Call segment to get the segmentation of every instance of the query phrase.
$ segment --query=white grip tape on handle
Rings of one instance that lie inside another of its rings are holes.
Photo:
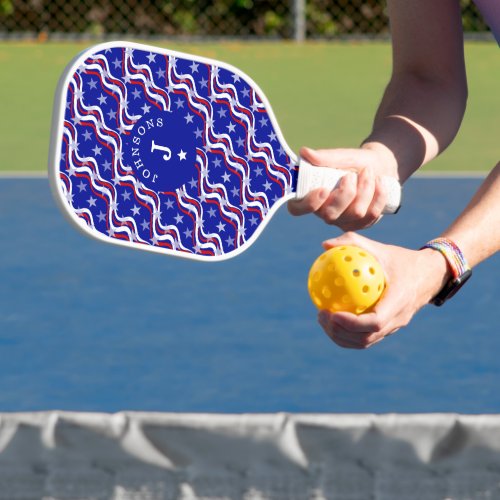
[[[323,187],[333,190],[337,185],[341,178],[349,171],[326,167],[322,167],[314,166],[300,158],[296,198],[300,199],[304,197],[312,190]],[[392,214],[397,212],[401,204],[401,186],[396,178],[385,176],[381,178],[381,182],[387,197],[386,205],[383,211],[384,214]]]

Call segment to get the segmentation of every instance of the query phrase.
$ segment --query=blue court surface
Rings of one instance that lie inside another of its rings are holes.
[[[197,263],[93,242],[74,230],[59,213],[49,191],[47,179],[0,178],[0,411],[64,410],[112,412],[122,410],[205,412],[426,412],[500,413],[500,331],[499,327],[500,259],[499,254],[476,268],[470,282],[453,300],[441,308],[427,306],[408,327],[368,351],[343,350],[331,342],[316,323],[316,311],[307,294],[306,281],[309,267],[322,250],[321,241],[340,232],[313,216],[293,218],[283,206],[251,249],[234,259],[219,263]],[[397,216],[388,216],[364,234],[379,240],[416,248],[437,235],[457,215],[482,180],[476,178],[416,178],[405,184],[403,206]]]

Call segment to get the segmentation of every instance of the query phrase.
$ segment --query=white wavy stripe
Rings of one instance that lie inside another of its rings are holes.
[[[119,208],[120,202],[117,196],[114,196],[112,200],[109,201],[108,206],[108,213],[120,222],[129,222],[133,224],[134,228],[134,236],[138,241],[149,243],[149,240],[146,240],[140,237],[138,227],[140,224],[133,216],[129,215],[119,214]],[[155,199],[150,196],[145,194],[140,190],[141,186],[139,182],[132,176],[126,176],[121,180],[133,183],[135,195],[145,204],[154,209],[158,204]],[[110,227],[116,232],[120,232],[123,226],[113,224],[113,217],[109,217]],[[99,185],[94,185],[93,183],[94,189],[101,190]],[[154,220],[150,220],[150,226],[154,226]],[[116,209],[113,209],[113,202],[116,203]]]
[[[158,240],[159,241],[166,242],[170,243],[173,249],[179,249],[189,250],[183,247],[180,243],[179,237],[177,233],[175,237],[174,237],[170,234],[164,234],[158,235],[155,230],[154,234]]]
[[[132,175],[127,175],[123,176],[118,173],[118,162],[120,162],[121,168],[127,172],[131,169],[114,155],[114,160],[113,164],[115,176],[124,182],[128,182],[133,183],[135,195],[143,202],[152,207],[153,211],[155,211],[159,208],[160,200],[153,191],[153,196],[152,196],[144,192],[144,187],[142,183]],[[122,102],[126,95],[121,90],[121,86],[113,84],[108,84],[105,82],[107,86],[110,90],[119,94],[120,98],[120,102]],[[113,136],[109,136],[108,141],[113,147],[115,151],[122,151],[121,139],[118,143]],[[121,124],[124,129],[132,129],[134,125],[126,125],[122,119],[122,115],[120,114],[120,120]],[[134,121],[140,118],[142,115],[128,115]],[[104,137],[100,134],[98,135],[104,139]]]
[[[143,185],[137,178],[131,175],[128,175],[121,178],[122,182],[132,182],[134,186],[133,189],[137,197],[146,204],[152,207],[153,211],[154,212],[160,209],[160,200],[158,196],[154,191],[150,190]],[[148,192],[153,193],[148,195]]]
[[[182,88],[190,97],[190,105],[204,115],[206,127],[205,134],[207,142],[207,147],[212,150],[220,150],[224,153],[226,160],[235,171],[239,172],[241,181],[244,187],[241,191],[243,198],[243,202],[249,206],[258,207],[261,213],[265,213],[269,205],[269,200],[264,192],[255,193],[250,190],[249,181],[250,180],[248,164],[245,159],[236,154],[230,135],[225,133],[216,133],[208,124],[210,120],[213,120],[213,111],[210,102],[196,92],[197,85],[191,74],[176,72],[176,66],[171,64],[169,76],[170,81],[172,81],[172,73],[177,80],[186,80],[190,81],[194,90],[185,82],[175,84],[173,88]],[[248,115],[242,112],[235,110],[232,103],[234,98],[227,93],[223,94],[217,94],[217,98],[223,98],[228,101],[232,114],[242,121],[246,123],[248,129],[253,126]],[[230,144],[229,148],[224,142],[214,142],[210,140],[209,128],[212,135],[217,139],[225,139]],[[259,196],[265,199],[266,206],[257,200],[250,200],[247,196],[247,192],[255,198]],[[208,197],[214,198],[209,192],[205,191],[202,182],[201,187],[202,193]],[[241,212],[241,207],[230,204],[228,200],[228,204],[233,208]],[[243,160],[245,166],[238,162],[233,160],[235,157]],[[194,101],[192,98],[193,94],[200,101]],[[237,99],[236,101],[240,107],[244,107]],[[236,88],[232,87],[233,90],[237,96]],[[230,212],[231,219],[234,219],[234,215]],[[224,190],[227,200],[227,193],[224,186]],[[237,225],[240,227],[239,220]]]
[[[111,133],[113,131],[105,126],[105,121],[103,117],[102,111],[99,106],[86,106],[82,100],[78,101],[81,108],[82,108],[89,114],[81,114],[79,111],[79,107],[77,104],[77,99],[75,96],[74,110],[75,116],[82,122],[88,122],[93,123],[96,129],[98,137],[104,142],[108,143],[113,149],[113,151],[117,151],[121,150],[121,142],[117,142]],[[100,170],[96,159],[90,157],[85,161],[91,160],[91,162],[94,166],[94,171],[97,177],[100,182],[109,182],[100,175]],[[117,174],[117,159],[115,154],[113,154],[113,166],[116,176]],[[100,117],[100,121],[92,114],[88,111],[97,111]],[[77,171],[81,171],[80,168],[75,166],[70,158],[70,160],[73,166]],[[78,140],[78,132],[75,127],[75,132],[76,140]],[[110,202],[114,199],[114,194],[109,196]],[[77,83],[73,80],[72,84],[76,85]],[[110,132],[109,135],[102,132]]]
[[[257,204],[260,208],[261,212],[268,208],[270,204],[265,192],[261,191],[253,192],[250,187],[250,176],[248,170],[248,164],[246,160],[235,154],[230,150],[227,147],[224,142],[210,142],[210,148],[213,150],[221,150],[225,156],[227,163],[240,174],[240,179],[243,186],[241,192],[244,204]],[[231,144],[231,138],[226,134],[213,134],[217,138],[226,138]],[[257,197],[261,197],[265,200],[264,204],[257,200],[249,200],[248,194],[255,198]],[[240,158],[245,162],[246,168],[238,162],[233,160],[234,156]]]
[[[129,175],[119,177],[121,182],[127,182],[133,184],[133,188],[132,189],[136,197],[146,205],[152,208],[153,212],[159,209],[159,199],[153,191],[153,195],[149,195],[144,191],[144,187],[141,182],[137,180],[133,175]],[[115,193],[115,190],[113,190],[112,200],[111,198],[109,203],[110,207],[114,200],[119,206],[120,201]],[[93,185],[97,190],[101,190],[99,185],[93,183]],[[122,218],[127,216],[121,215]],[[105,192],[105,188],[103,188],[103,192]],[[118,215],[115,211],[117,217],[118,219]]]
[[[292,177],[288,170],[286,170],[289,175],[285,175],[283,172],[273,169],[271,165],[267,162],[268,172],[276,179],[281,180],[285,188],[285,192],[287,187],[291,187],[292,183],[291,182]],[[268,157],[266,153],[261,151],[257,152],[253,152],[252,155],[257,158],[262,158],[265,162]]]
[[[74,209],[74,212],[78,215],[85,214],[89,217],[90,221],[89,225],[94,229],[95,229],[95,225],[91,210],[87,208],[80,208],[78,209]],[[80,218],[83,220],[83,219],[81,216]]]
[[[156,219],[155,223],[153,227],[153,232],[154,236],[158,238],[158,240],[165,241],[169,241],[173,242],[175,241],[179,244],[181,244],[181,238],[179,230],[177,226],[170,224],[166,225],[162,224],[160,219]],[[167,233],[170,232],[175,232],[175,237]],[[164,232],[160,233],[157,230],[157,226]]]
[[[72,208],[76,214],[86,213],[89,217],[91,221],[91,227],[95,229],[94,219],[92,215],[92,211],[88,208],[84,207],[79,207],[77,208],[73,206]],[[109,191],[105,188],[101,186],[96,185],[92,182],[93,189],[99,192],[105,196],[108,200],[108,205],[111,198],[112,200],[112,196]],[[65,176],[70,185],[69,192],[73,193],[73,183],[70,176]],[[62,181],[63,191],[66,196],[68,192],[66,188],[66,184]],[[80,173],[84,172],[91,176],[87,168],[83,168],[79,170]],[[114,227],[111,222],[110,212],[108,210],[108,221],[111,227]],[[89,193],[89,197],[91,197],[93,193]]]
[[[109,180],[102,177],[98,166],[99,160],[93,157],[80,155],[77,149],[72,149],[71,144],[78,143],[79,137],[78,129],[66,127],[64,132],[70,142],[68,158],[69,167],[76,172],[86,174],[90,177],[92,189],[103,196],[106,200],[108,207],[108,219],[110,228],[114,233],[126,233],[128,238],[144,242],[139,236],[138,225],[133,217],[118,213],[119,203],[116,190],[112,187],[108,188]],[[92,123],[96,128],[98,137],[102,142],[110,145],[114,151],[121,151],[121,139],[117,141],[112,134],[112,130],[106,127],[102,109],[98,106],[87,106],[83,101],[83,81],[78,74],[70,82],[73,86],[73,94],[72,99],[75,118],[81,122]],[[124,170],[128,169],[114,153],[113,155],[113,170],[117,179],[131,183],[134,187],[135,195],[144,203],[156,211],[159,206],[159,199],[144,192],[142,183],[133,176],[129,175],[121,176],[118,172],[119,164]],[[94,59],[100,59],[106,67],[105,74],[100,77],[104,87],[120,98],[120,107],[128,119],[133,120],[140,118],[140,115],[130,115],[124,110],[123,105],[126,95],[120,85],[106,79],[106,74],[111,78],[107,58],[99,56]],[[102,66],[96,63],[86,64],[82,69],[102,72]],[[81,207],[74,212],[87,214],[95,227],[91,210]],[[74,193],[74,186],[70,175],[66,177],[69,184],[69,192]],[[120,123],[124,129],[131,129],[134,125],[126,125],[120,112]],[[114,218],[118,223],[127,222],[132,224],[133,230],[126,226],[118,225],[113,222]],[[67,196],[68,190],[63,182],[64,187],[63,191]],[[75,165],[76,160],[87,165]],[[112,208],[116,203],[117,209]],[[97,116],[91,113],[96,112]],[[89,197],[93,195],[89,192]]]
[[[77,150],[71,151],[71,148],[67,148],[69,153],[67,159],[70,169],[78,173],[86,173],[91,179],[92,188],[106,197],[107,199],[108,206],[110,206],[116,198],[115,191],[114,189],[109,189],[103,184],[96,183],[95,178],[99,179],[99,181],[109,183],[99,176],[97,163],[95,159],[96,158],[80,156]],[[73,155],[81,163],[89,163],[94,167],[92,168],[87,165],[76,165],[73,159]],[[68,138],[72,138],[71,131],[65,126],[64,133]],[[73,193],[73,184],[71,176],[67,175],[70,183],[70,192]],[[78,136],[75,128],[75,138]]]
[[[192,88],[185,82],[173,84],[175,88],[183,89],[188,94],[190,105],[199,111],[204,115],[204,121],[207,126],[206,133],[207,145],[212,149],[221,147],[221,144],[211,142],[208,132],[209,127],[208,123],[214,120],[212,107],[209,101],[197,93],[197,85],[195,80],[191,74],[182,74],[174,72],[175,68],[171,65],[170,67],[176,79],[183,80],[187,80],[191,82]],[[217,138],[223,138],[227,139],[230,145],[229,151],[228,153],[227,146],[223,145],[226,157],[231,161],[231,156],[235,157],[239,157],[236,153],[233,147],[231,137],[227,134],[216,134],[212,127],[211,130],[212,134]],[[247,173],[242,170],[242,166],[236,162],[232,162],[233,167],[242,171],[242,175],[247,175]],[[238,116],[248,122],[248,117],[242,113]],[[193,100],[193,95],[195,96],[198,101]]]
[[[154,226],[153,225],[154,236],[160,241],[169,241],[174,249],[178,249],[190,252],[192,252],[191,246],[186,246],[182,243],[182,239],[181,232],[177,225],[170,224],[166,225],[162,224],[160,219],[158,218]],[[166,233],[158,233],[156,225],[163,231]],[[168,230],[175,233],[175,237],[171,234],[166,234]]]
[[[139,81],[143,82],[146,93],[149,98],[159,103],[164,111],[168,111],[169,108],[162,93],[166,93],[165,89],[159,86],[154,83],[154,77],[149,66],[145,64],[135,64],[133,60],[132,54],[127,54],[126,57],[125,71],[132,81]],[[128,62],[132,68],[139,73],[133,73],[129,71],[129,66]],[[147,73],[147,77],[142,73],[142,69]],[[159,91],[157,92],[151,92],[150,88]]]
[[[127,90],[123,91],[120,85],[118,85],[106,79],[102,79],[103,84],[106,89],[119,97],[118,110],[118,114],[120,121],[120,126],[126,130],[131,130],[134,124],[142,115],[134,115],[128,112],[128,94]]]
[[[251,206],[258,209],[264,215],[269,209],[270,205],[270,201],[267,196],[265,192],[261,191],[255,192],[251,190],[250,185],[250,177],[245,177],[241,179],[242,186],[240,190],[241,196],[241,205],[239,206],[231,205],[235,208],[241,211],[243,205]]]
[[[109,184],[109,181],[104,179],[99,175],[97,163],[95,159],[91,157],[82,157],[75,151],[72,152],[80,162],[91,163],[94,168],[90,168],[88,165],[78,166],[73,162],[72,154],[69,158],[70,167],[79,173],[86,173],[91,179],[92,189],[105,196],[107,200],[110,227],[114,232],[127,232],[128,235],[132,234],[128,229],[125,231],[123,226],[113,224],[113,216],[121,222],[124,221],[132,222],[135,229],[135,236],[141,241],[145,241],[139,237],[137,225],[135,221],[132,217],[118,214],[118,206],[120,202],[117,198],[116,190],[108,188],[105,184]],[[122,176],[120,180],[124,182],[129,182],[133,184],[135,195],[142,201],[149,206],[153,207],[153,211],[159,207],[159,199],[151,196],[142,191],[142,183],[133,176],[132,175]],[[73,185],[70,176],[68,176],[71,187],[71,192],[73,192]],[[117,209],[112,208],[115,202],[117,205]],[[96,179],[104,184],[96,183]]]
[[[202,191],[208,199],[213,199],[217,200],[223,214],[228,218],[232,220],[237,223],[238,229],[241,225],[240,219],[244,220],[244,215],[239,207],[232,205],[229,201],[228,193],[226,187],[223,183],[211,183],[207,177],[204,179],[208,186],[212,191],[208,191],[204,190],[202,185]],[[226,205],[232,208],[237,210],[240,216],[237,215],[233,212],[226,209]],[[216,190],[222,190],[224,194],[223,198]]]
[[[68,195],[71,191],[71,189],[68,189],[64,180],[65,179],[71,187],[71,181],[69,176],[64,173],[60,173],[64,176],[64,179],[60,179],[59,182],[60,188],[62,192],[64,199],[68,202],[66,203],[71,204],[69,200],[68,199]]]
[[[252,156],[261,157],[266,161],[267,169],[271,176],[281,180],[285,186],[292,186],[292,174],[286,169],[288,176],[279,171],[274,169],[272,165],[281,163],[274,157],[274,148],[270,142],[257,142],[255,132],[251,134],[251,130],[255,131],[256,127],[255,123],[256,119],[255,112],[250,113],[254,123],[250,123],[248,117],[245,113],[237,111],[231,102],[236,99],[237,105],[248,110],[245,105],[241,104],[238,99],[238,93],[234,85],[228,83],[224,84],[216,80],[217,86],[227,91],[225,92],[218,92],[217,96],[228,101],[234,115],[247,124],[249,133],[246,134],[247,142],[247,150]],[[257,101],[256,97],[257,95],[254,89],[250,86],[251,91],[254,97],[256,107],[265,110],[265,106]],[[226,90],[231,89],[236,97],[234,99],[232,95]],[[255,153],[254,149],[258,149],[260,151]],[[252,140],[254,147],[252,149]],[[263,152],[262,148],[266,148]]]
[[[265,192],[251,192],[248,168],[233,160],[236,156],[230,134],[217,134],[212,131],[215,138],[227,140],[229,145],[211,142],[207,133],[207,144],[209,148],[223,151],[233,171],[237,171],[243,185],[241,191],[243,205],[257,209],[264,215],[268,211],[269,203]],[[176,74],[175,60],[172,60],[168,69],[179,79],[188,81],[174,84],[174,88],[183,90],[189,97],[190,105],[204,115],[207,128],[212,112],[211,104],[198,94],[196,82],[190,74]],[[241,239],[244,233],[244,216],[240,207],[230,204],[226,188],[222,183],[211,184],[206,178],[207,186],[223,190],[224,199],[217,193],[205,192],[203,182],[200,189],[207,198],[217,200],[225,217],[235,223],[237,232]],[[167,106],[163,96],[150,92],[150,88],[160,90],[156,85],[149,65],[136,64],[129,55],[130,66],[140,73],[130,74],[128,63],[124,66],[131,79],[142,81],[146,92],[152,100],[162,103],[164,110]],[[107,131],[101,109],[96,106],[84,106],[82,101],[81,106],[88,111],[96,111],[101,119],[102,123],[93,115],[81,116],[82,120],[92,121],[101,139],[112,146],[116,152],[121,147],[114,138],[100,133]],[[154,211],[158,210],[159,200],[142,192],[142,183],[132,176],[118,176],[118,161],[115,155],[114,169],[117,176],[133,184],[137,196],[146,204],[153,207]],[[231,107],[231,113],[251,130],[253,125],[248,115],[235,109],[233,103],[236,102],[239,106],[244,107],[238,100],[238,94],[233,86],[225,85],[234,91],[235,99],[227,91],[216,96],[226,100]],[[269,143],[260,144],[255,142],[255,147],[260,148],[266,145],[270,150],[251,154],[264,160],[271,175],[280,178],[286,186],[287,180],[281,172],[274,171],[270,166],[270,154],[273,161],[273,149]],[[103,86],[120,98],[120,107],[131,120],[138,119],[141,115],[131,116],[122,106],[127,97],[120,86],[107,80],[103,74]],[[177,238],[177,243],[182,247],[177,226],[165,226],[153,216],[153,233],[159,241],[165,240],[176,241],[171,235],[157,234],[156,223],[163,230],[175,231]],[[199,236],[209,239],[213,238],[222,246],[220,235],[213,233],[206,233],[200,225],[196,224],[197,229],[196,240],[201,248],[214,247],[214,245],[200,241]],[[197,209],[191,204],[179,199],[179,203],[198,220],[203,217],[203,208]],[[114,210],[115,218],[121,222],[131,222],[138,237],[138,228],[134,218],[128,216],[121,216]],[[117,195],[104,188],[93,186],[107,196],[111,206]],[[125,232],[130,236],[131,232],[127,227],[112,225],[114,232]],[[131,129],[134,125],[125,125],[121,113],[119,114],[122,127]],[[101,66],[95,63],[88,66],[101,71]],[[96,167],[97,178],[102,181],[95,162],[91,159],[92,164]],[[108,60],[103,57],[103,61],[109,74]],[[261,197],[264,203],[251,198]],[[227,207],[222,204],[223,199],[227,201]],[[236,214],[227,208],[237,210]],[[121,163],[122,169],[127,167]],[[193,97],[199,100],[193,102]],[[246,136],[249,142],[251,137]],[[218,82],[219,87],[224,87]],[[218,71],[214,71],[215,77]]]
[[[161,105],[163,111],[168,111],[169,107],[166,102],[164,97],[161,93],[157,92],[152,92],[151,89],[157,90],[162,92],[166,91],[155,85],[153,81],[148,79],[142,73],[136,74],[128,73],[131,77],[131,81],[138,81],[142,82],[145,90],[146,95],[153,101],[155,101]],[[137,116],[140,118],[140,115]]]
[[[212,199],[217,200],[217,204],[222,208],[221,201],[223,200],[217,192],[207,192],[205,189],[205,183],[211,188],[214,186],[208,180],[208,169],[206,156],[197,155],[196,159],[201,173],[201,182],[198,184],[203,195],[208,199]],[[222,251],[223,247],[222,239],[218,233],[205,233],[203,227],[198,228],[206,239],[217,239],[218,245],[215,251]],[[202,204],[200,202],[199,211],[199,217],[204,221],[205,211]],[[227,192],[224,187],[224,194],[227,196]]]
[[[193,93],[197,98],[202,100],[205,104],[193,101],[192,98],[189,99],[191,105],[205,116],[205,122],[206,128],[205,133],[207,140],[207,147],[210,149],[222,149],[226,158],[232,165],[236,169],[245,174],[240,164],[231,160],[231,155],[236,156],[233,150],[229,155],[225,145],[220,143],[214,143],[210,141],[208,132],[209,128],[208,123],[211,118],[211,113],[212,109],[208,101],[203,98],[190,88],[185,82],[181,83],[172,84],[175,89],[183,89],[190,97]],[[208,198],[217,200],[225,216],[237,223],[239,231],[241,227],[240,220],[233,212],[226,210],[222,203],[223,198],[217,193],[210,192],[206,191],[202,182],[200,185],[201,192]],[[207,184],[211,187],[216,187],[223,190],[227,204],[232,208],[238,210],[241,214],[241,218],[245,219],[239,207],[231,205],[228,199],[228,194],[226,188],[223,184],[212,184],[206,179]],[[174,72],[175,66],[170,64],[169,82],[172,82],[172,71],[176,79],[189,79],[193,83],[193,87],[196,88],[190,75],[178,74]],[[195,211],[192,205],[182,203],[182,195],[178,195],[179,201],[184,208],[189,211],[194,213],[198,216],[203,216],[203,208],[199,211]],[[205,234],[202,230],[202,234],[206,237],[216,237],[221,244],[220,239],[217,234],[213,233]],[[197,236],[197,242],[203,248],[211,247],[211,244],[200,242]],[[230,136],[224,135],[225,136],[230,142]],[[200,226],[196,225],[197,230],[201,230]],[[178,194],[184,192],[179,189]]]
[[[121,81],[121,85],[117,83],[112,82],[111,80],[118,82],[121,80],[117,77],[113,76],[110,70],[107,57],[100,54],[96,54],[93,58],[94,60],[103,61],[105,68],[104,72],[102,69],[102,66],[96,62],[86,63],[85,68],[87,70],[94,70],[100,74],[100,79],[103,84],[108,86],[108,88],[115,87],[119,89],[117,91],[113,90],[113,92],[119,94],[122,99],[126,97],[126,88],[125,84]]]
[[[164,224],[159,216],[154,216],[153,231],[154,236],[160,241],[169,241],[174,248],[179,248],[186,251],[191,251],[191,248],[186,247],[182,243],[181,232],[178,227],[174,224]],[[168,232],[175,232],[175,238],[170,234],[163,234]],[[163,232],[165,233],[160,233],[157,231],[157,227]]]
[[[173,56],[169,56],[169,66],[168,64],[169,71],[169,75],[173,73],[177,79],[181,80],[185,80],[186,79],[192,82],[193,88],[196,88],[196,83],[193,77],[190,73],[183,73],[177,72],[177,64],[178,58]],[[174,84],[170,78],[170,82],[174,85],[180,85],[176,83]]]
[[[79,99],[77,96],[77,90],[83,93],[83,81],[77,82],[75,78],[69,83],[74,86],[73,93],[73,110],[76,118],[83,122],[91,121],[97,125],[98,122],[104,126],[105,124],[105,119],[102,110],[99,106],[93,105],[88,106],[83,102],[83,98]],[[99,116],[99,122],[94,115],[90,114],[90,111],[95,111]],[[79,109],[82,108],[87,114],[82,114]]]
[[[137,237],[137,233],[130,231],[130,229],[126,226],[115,226],[114,224],[111,226],[113,230],[113,234],[126,234],[127,237],[129,241],[136,241]]]
[[[110,145],[113,151],[113,165],[116,174],[117,172],[118,163],[120,163],[122,170],[129,170],[128,166],[125,166],[115,153],[117,151],[121,151],[122,148],[120,136],[118,134],[118,141],[113,134],[114,131],[106,126],[104,122],[100,122],[96,117],[91,114],[85,115],[78,113],[78,117],[81,122],[89,122],[94,124],[98,136],[101,141]],[[86,110],[95,110],[102,111],[96,106],[90,106],[86,107],[82,101],[81,106]],[[98,177],[102,180],[102,177]]]
[[[102,66],[96,62],[86,64],[85,69],[97,71],[100,75],[100,79],[103,86],[110,92],[118,96],[119,100],[117,114],[121,128],[125,130],[131,130],[135,121],[139,119],[142,115],[135,115],[129,114],[128,109],[124,104],[128,100],[128,95],[126,86],[124,83],[120,84],[116,83],[119,79],[111,75],[109,68],[107,57],[99,54],[96,54],[93,59],[102,61],[106,68],[103,74],[102,70]],[[86,107],[82,101],[81,103],[84,108],[98,111],[103,125],[105,125],[105,120],[102,114],[102,111],[99,106],[92,106]],[[106,94],[105,98],[113,98]],[[120,145],[120,149],[114,149],[117,150],[121,150],[121,143]]]
[[[69,164],[70,169],[76,171],[74,172],[82,173],[82,172],[86,173],[90,176],[96,173],[97,163],[94,157],[86,156],[80,156],[77,149],[72,149],[70,145],[68,148],[69,152],[67,160]],[[64,135],[71,137],[70,131],[66,127]],[[81,163],[86,163],[83,165],[78,165],[74,162],[73,157],[74,157]],[[94,167],[92,168],[88,165],[89,163]],[[75,139],[77,138],[77,134],[75,134]]]
[[[281,180],[286,190],[287,187],[291,188],[292,184],[292,174],[288,169],[286,165],[282,165],[278,160],[274,158],[274,147],[268,142],[258,142],[256,139],[255,134],[252,134],[251,139],[255,149],[250,149],[252,157],[261,158],[266,162],[268,174],[276,179]],[[285,170],[286,174],[279,170],[272,168],[274,164],[280,165]],[[271,157],[268,155],[270,150]]]
[[[212,127],[211,134],[217,139],[226,139],[230,145],[229,147],[223,142],[213,142],[210,138],[210,134],[206,133],[207,147],[212,150],[221,150],[225,156],[226,160],[231,166],[235,170],[239,172],[241,181],[245,188],[241,190],[243,197],[243,201],[248,204],[252,203],[253,204],[257,203],[262,211],[268,208],[269,204],[269,200],[264,192],[257,192],[255,193],[250,190],[249,180],[250,182],[249,167],[247,161],[235,152],[232,140],[229,134],[223,133],[216,133]],[[266,206],[257,201],[248,199],[247,194],[247,190],[254,197],[260,196],[264,198],[266,202]],[[243,113],[239,114],[241,119],[246,121],[249,126],[251,125],[246,114]],[[232,159],[234,158],[239,158],[244,161],[244,166],[240,163]],[[201,110],[207,112],[201,107],[200,105]],[[234,208],[239,209],[239,207],[234,206]],[[207,123],[207,129],[209,128]]]
[[[228,202],[227,199],[222,198],[218,193],[214,192],[207,196],[208,199],[213,199],[217,200],[218,204],[223,215],[228,220],[224,222],[220,221],[225,225],[230,225],[230,220],[234,223],[236,227],[236,233],[241,234],[245,225],[245,219],[244,215],[239,207],[236,207]],[[230,208],[238,211],[236,213],[228,209]],[[215,184],[214,186],[223,187],[219,184]],[[218,238],[220,242],[223,239]]]
[[[217,246],[212,242],[201,242],[199,236],[199,232],[207,239],[212,236],[218,240],[222,249],[222,244],[218,235],[209,233],[208,234],[203,231],[203,226],[201,223],[203,211],[198,209],[197,205],[198,201],[194,198],[191,197],[184,191],[179,190],[178,199],[181,206],[187,211],[193,214],[195,218],[195,229],[194,234],[196,242],[195,248],[197,245],[202,249],[208,249],[215,253]]]
[[[112,217],[110,217],[110,228],[116,233],[126,233],[130,241],[148,242],[147,241],[139,237],[137,225],[135,221],[132,217],[128,216],[120,216],[117,211],[114,211],[114,216],[120,223],[124,222],[132,222],[133,230],[132,230],[126,225],[115,225],[112,220]]]
[[[101,74],[100,78],[103,85],[111,92],[118,95],[120,97],[119,110],[120,123],[122,127],[131,128],[131,125],[126,125],[122,117],[122,113],[129,121],[133,121],[141,116],[129,115],[127,109],[123,104],[127,99],[127,93],[125,84],[120,85],[111,81],[114,80],[119,81],[119,79],[112,76],[106,56],[97,53],[93,59],[103,61],[106,69],[103,73],[102,66],[96,63],[89,63],[86,67],[86,69],[94,69]]]

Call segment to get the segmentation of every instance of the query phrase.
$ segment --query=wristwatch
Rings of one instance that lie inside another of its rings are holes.
[[[428,248],[438,251],[444,256],[452,273],[452,277],[444,286],[441,290],[430,302],[437,306],[441,306],[449,299],[454,296],[472,275],[472,271],[459,247],[451,240],[447,238],[436,238],[425,244],[421,249]]]

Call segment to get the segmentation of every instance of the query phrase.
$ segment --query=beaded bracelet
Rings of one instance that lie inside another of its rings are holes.
[[[472,271],[459,247],[450,239],[441,237],[432,240],[425,244],[421,249],[428,248],[438,251],[444,256],[452,273],[453,277],[431,301],[435,305],[439,306],[454,295],[472,275]]]

